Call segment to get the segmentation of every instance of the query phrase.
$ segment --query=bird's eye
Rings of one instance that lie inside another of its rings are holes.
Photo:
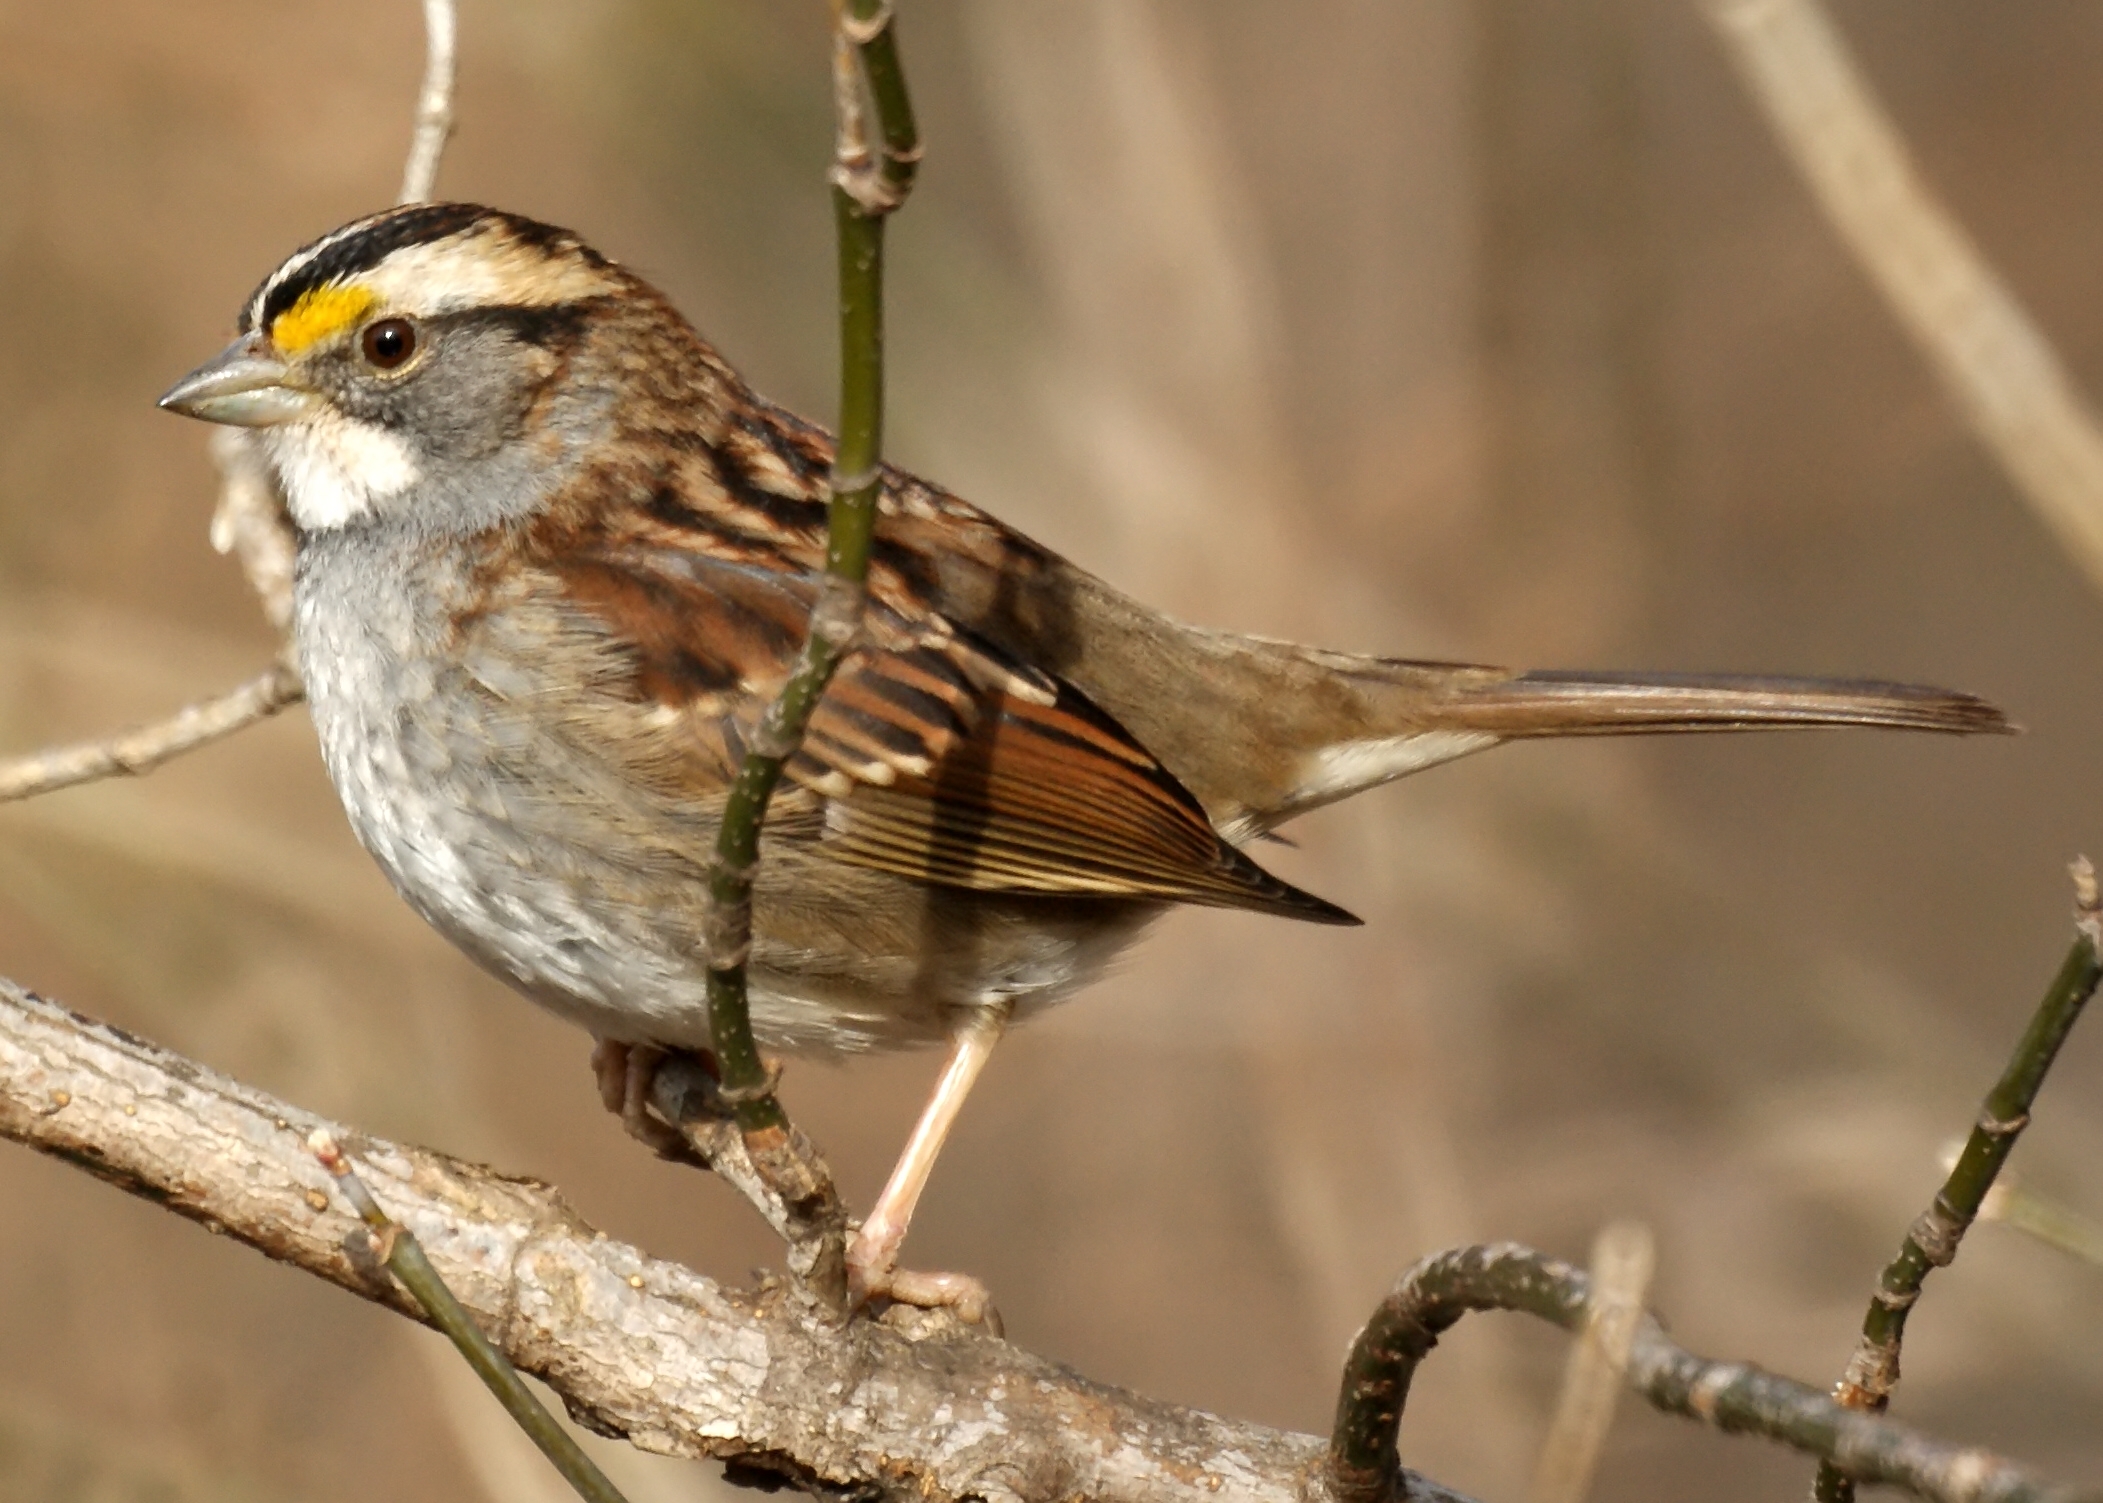
[[[374,322],[364,330],[361,339],[361,349],[366,362],[380,370],[394,370],[403,365],[416,351],[417,338],[414,326],[407,319],[389,318]]]

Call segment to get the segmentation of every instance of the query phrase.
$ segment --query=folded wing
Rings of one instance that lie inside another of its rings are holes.
[[[1199,803],[1149,751],[1076,688],[1030,667],[937,615],[910,618],[892,607],[872,602],[861,639],[826,690],[786,776],[825,801],[819,847],[833,858],[931,884],[984,891],[1188,902],[1249,909],[1323,922],[1355,923],[1353,916],[1272,876],[1218,835]],[[571,600],[606,621],[616,639],[632,644],[634,694],[669,714],[711,754],[696,759],[696,805],[721,799],[721,768],[734,763],[792,669],[817,592],[811,577],[683,549],[651,549],[629,543],[617,549],[569,551],[556,565]]]

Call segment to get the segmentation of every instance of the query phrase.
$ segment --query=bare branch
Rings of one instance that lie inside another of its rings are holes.
[[[426,66],[420,90],[412,143],[406,162],[398,202],[406,205],[431,199],[444,148],[454,127],[453,99],[456,67],[457,20],[454,0],[423,0],[426,35]]]
[[[737,1117],[737,1103],[696,1056],[677,1052],[667,1055],[651,1075],[651,1104],[677,1131],[691,1157],[741,1193],[785,1243],[787,1264],[798,1292],[835,1316],[846,1308],[848,1283],[844,1257],[849,1224],[826,1163],[810,1140],[790,1121],[780,1133],[745,1133]],[[758,1091],[773,1094],[779,1069],[769,1071]]]
[[[1638,1323],[1627,1367],[1629,1381],[1654,1406],[1730,1433],[1751,1433],[1839,1463],[1860,1479],[1889,1483],[1935,1503],[2096,1503],[2103,1495],[2047,1483],[1993,1454],[1940,1441],[1880,1417],[1845,1408],[1817,1390],[1746,1364],[1700,1358],[1674,1344],[1648,1313]],[[1331,1451],[1332,1480],[1341,1503],[1384,1503],[1398,1488],[1397,1432],[1414,1370],[1445,1331],[1472,1310],[1511,1310],[1530,1314],[1570,1331],[1582,1330],[1589,1317],[1589,1280],[1576,1268],[1516,1244],[1498,1243],[1435,1254],[1407,1270],[1357,1339],[1347,1362]]]
[[[1325,1497],[1322,1441],[1171,1406],[1095,1383],[938,1313],[900,1309],[841,1327],[773,1285],[740,1292],[594,1232],[552,1189],[434,1153],[363,1136],[0,981],[0,1132],[363,1296],[420,1318],[420,1309],[376,1262],[362,1222],[345,1207],[304,1141],[317,1127],[331,1131],[489,1337],[520,1369],[542,1375],[589,1426],[661,1454],[727,1459],[739,1473],[860,1494],[894,1494],[943,1503],[1083,1496],[1112,1503],[1312,1503]],[[1467,1503],[1464,1498],[1406,1473],[1411,1503]]]
[[[895,43],[893,0],[834,0],[835,27],[833,64],[836,134],[832,181],[866,216],[879,217],[900,208],[911,189],[923,151]],[[881,141],[872,141],[869,130],[872,111]]]
[[[278,662],[234,689],[187,706],[162,719],[93,740],[54,747],[0,761],[0,802],[20,800],[112,776],[143,774],[176,757],[223,739],[302,700],[302,679],[288,648]],[[289,629],[296,545],[281,497],[249,430],[227,428],[214,432],[209,449],[221,473],[221,495],[211,523],[210,541],[219,552],[235,554],[269,622],[281,633]]]
[[[304,691],[297,670],[282,661],[232,691],[188,706],[171,717],[109,737],[52,748],[0,762],[0,802],[18,800],[110,776],[143,774],[177,756],[231,735],[301,700]]]
[[[288,652],[278,663],[229,693],[187,706],[165,719],[97,740],[43,750],[0,763],[0,802],[22,799],[110,776],[144,774],[166,761],[234,733],[301,700],[301,677]],[[210,540],[219,553],[234,553],[270,624],[281,633],[290,630],[296,542],[285,504],[251,431],[226,427],[214,432],[209,448],[221,475],[221,494],[211,522]],[[412,143],[404,173],[402,202],[428,198],[451,126],[457,31],[454,0],[424,0],[427,57]]]
[[[1941,378],[1967,419],[2039,517],[2095,585],[2103,588],[2103,430],[2049,343],[1959,223],[1922,182],[1900,135],[1855,66],[1844,41],[1817,0],[1704,0],[1703,10],[1820,205]]]

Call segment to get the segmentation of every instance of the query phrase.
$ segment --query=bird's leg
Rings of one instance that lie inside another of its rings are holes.
[[[670,1052],[656,1045],[627,1043],[603,1038],[595,1040],[591,1061],[603,1105],[620,1118],[627,1132],[664,1158],[692,1163],[695,1152],[680,1129],[652,1115],[649,1108],[656,1072]]]
[[[878,1200],[849,1243],[846,1258],[851,1302],[858,1307],[879,1296],[918,1307],[950,1307],[968,1322],[999,1324],[984,1285],[967,1275],[905,1271],[896,1267],[899,1251],[935,1161],[968,1094],[1004,1030],[1010,1012],[1006,1004],[976,1011],[954,1031],[944,1068],[906,1146]]]

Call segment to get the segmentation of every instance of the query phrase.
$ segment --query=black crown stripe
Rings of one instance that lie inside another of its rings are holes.
[[[448,238],[483,223],[502,227],[517,242],[552,255],[566,253],[580,255],[593,265],[604,265],[604,259],[584,245],[572,232],[474,204],[436,203],[401,207],[321,237],[287,259],[293,271],[274,273],[247,301],[238,327],[243,334],[258,326],[266,329],[309,290],[368,271],[399,250]]]

